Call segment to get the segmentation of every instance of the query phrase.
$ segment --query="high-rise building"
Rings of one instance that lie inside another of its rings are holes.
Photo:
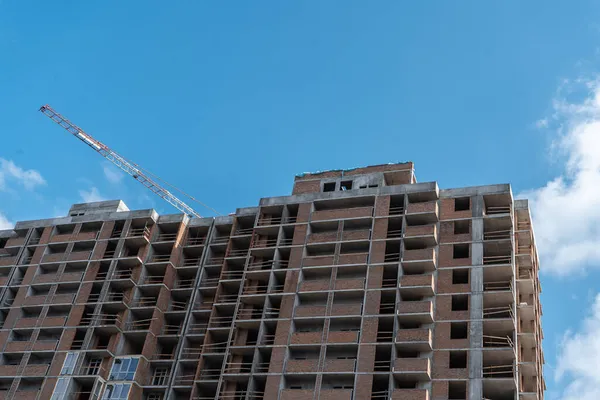
[[[0,231],[0,399],[59,399],[334,400],[482,400],[542,400],[544,392],[541,317],[537,257],[527,200],[514,200],[508,184],[440,190],[436,182],[416,183],[412,162],[297,175],[291,196],[263,198],[257,207],[241,208],[229,216],[198,219],[179,214],[159,216],[154,210],[129,211],[120,200],[74,205],[64,218],[18,222],[13,230]]]

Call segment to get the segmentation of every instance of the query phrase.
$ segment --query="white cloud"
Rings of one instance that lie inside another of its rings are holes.
[[[89,191],[84,190],[80,190],[79,193],[84,203],[103,201],[107,199],[101,196],[97,188],[96,187],[92,187]]]
[[[115,184],[120,183],[125,175],[116,169],[112,164],[108,163],[104,163],[103,166],[103,171],[106,178],[110,183]]]
[[[0,230],[10,229],[14,228],[14,224],[7,219],[1,212],[0,215]]]
[[[562,392],[561,400],[595,400],[600,399],[600,371],[597,367],[600,356],[600,293],[595,298],[589,314],[578,332],[568,331],[564,336],[559,352],[555,378],[559,381],[568,381]]]
[[[553,144],[553,154],[563,161],[561,173],[542,187],[524,192],[517,196],[530,199],[538,248],[541,259],[542,269],[558,275],[565,275],[574,272],[583,272],[587,268],[600,265],[600,81],[584,81],[580,80],[568,85],[568,89],[573,90],[574,86],[584,89],[586,94],[582,101],[568,101],[562,88],[553,104],[554,114],[548,124],[549,128],[555,127],[557,136]]]
[[[0,158],[0,190],[6,190],[6,182],[9,180],[13,180],[25,187],[26,189],[31,190],[38,186],[45,185],[46,182],[39,172],[33,169],[25,170],[17,165],[11,160],[7,160],[3,158]]]
[[[538,128],[544,128],[548,127],[549,123],[548,119],[546,118],[544,118],[537,121],[536,120],[535,126]]]

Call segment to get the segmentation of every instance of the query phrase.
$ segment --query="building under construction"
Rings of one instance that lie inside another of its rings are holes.
[[[159,215],[153,210],[130,211],[120,200],[73,205],[67,217],[18,222],[13,230],[0,231],[0,399],[60,399],[333,400],[460,400],[542,400],[544,391],[540,293],[537,257],[527,200],[514,200],[508,184],[440,190],[436,182],[416,183],[412,162],[296,176],[292,196],[262,198],[257,207],[240,208],[231,216],[193,219],[184,214]]]

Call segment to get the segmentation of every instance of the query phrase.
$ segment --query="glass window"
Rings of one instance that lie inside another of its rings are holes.
[[[109,380],[124,380],[129,381],[134,379],[135,374],[139,360],[138,358],[119,358],[114,361],[109,378]]]
[[[72,375],[77,361],[78,355],[78,353],[74,352],[68,352],[62,367],[60,375]]]
[[[131,384],[108,384],[102,398],[104,400],[127,400],[128,396],[131,386]]]
[[[67,392],[70,381],[71,378],[59,378],[56,384],[52,395],[50,400],[63,400],[67,399]]]

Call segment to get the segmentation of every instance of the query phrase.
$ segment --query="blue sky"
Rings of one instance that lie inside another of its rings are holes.
[[[259,198],[290,193],[294,173],[409,160],[415,161],[418,181],[438,181],[441,188],[511,182],[515,193],[527,192],[532,199],[542,260],[546,371],[550,399],[599,399],[600,372],[585,372],[580,365],[593,365],[600,351],[600,309],[598,270],[600,263],[600,173],[600,98],[598,86],[598,51],[600,6],[591,1],[429,1],[415,2],[381,1],[214,2],[108,1],[101,2],[0,0],[0,224],[65,214],[71,204],[85,200],[123,198],[131,208],[156,208],[161,213],[173,211],[36,111],[45,102],[119,152],[226,214],[238,207],[256,205]],[[595,353],[585,349],[597,343]]]

